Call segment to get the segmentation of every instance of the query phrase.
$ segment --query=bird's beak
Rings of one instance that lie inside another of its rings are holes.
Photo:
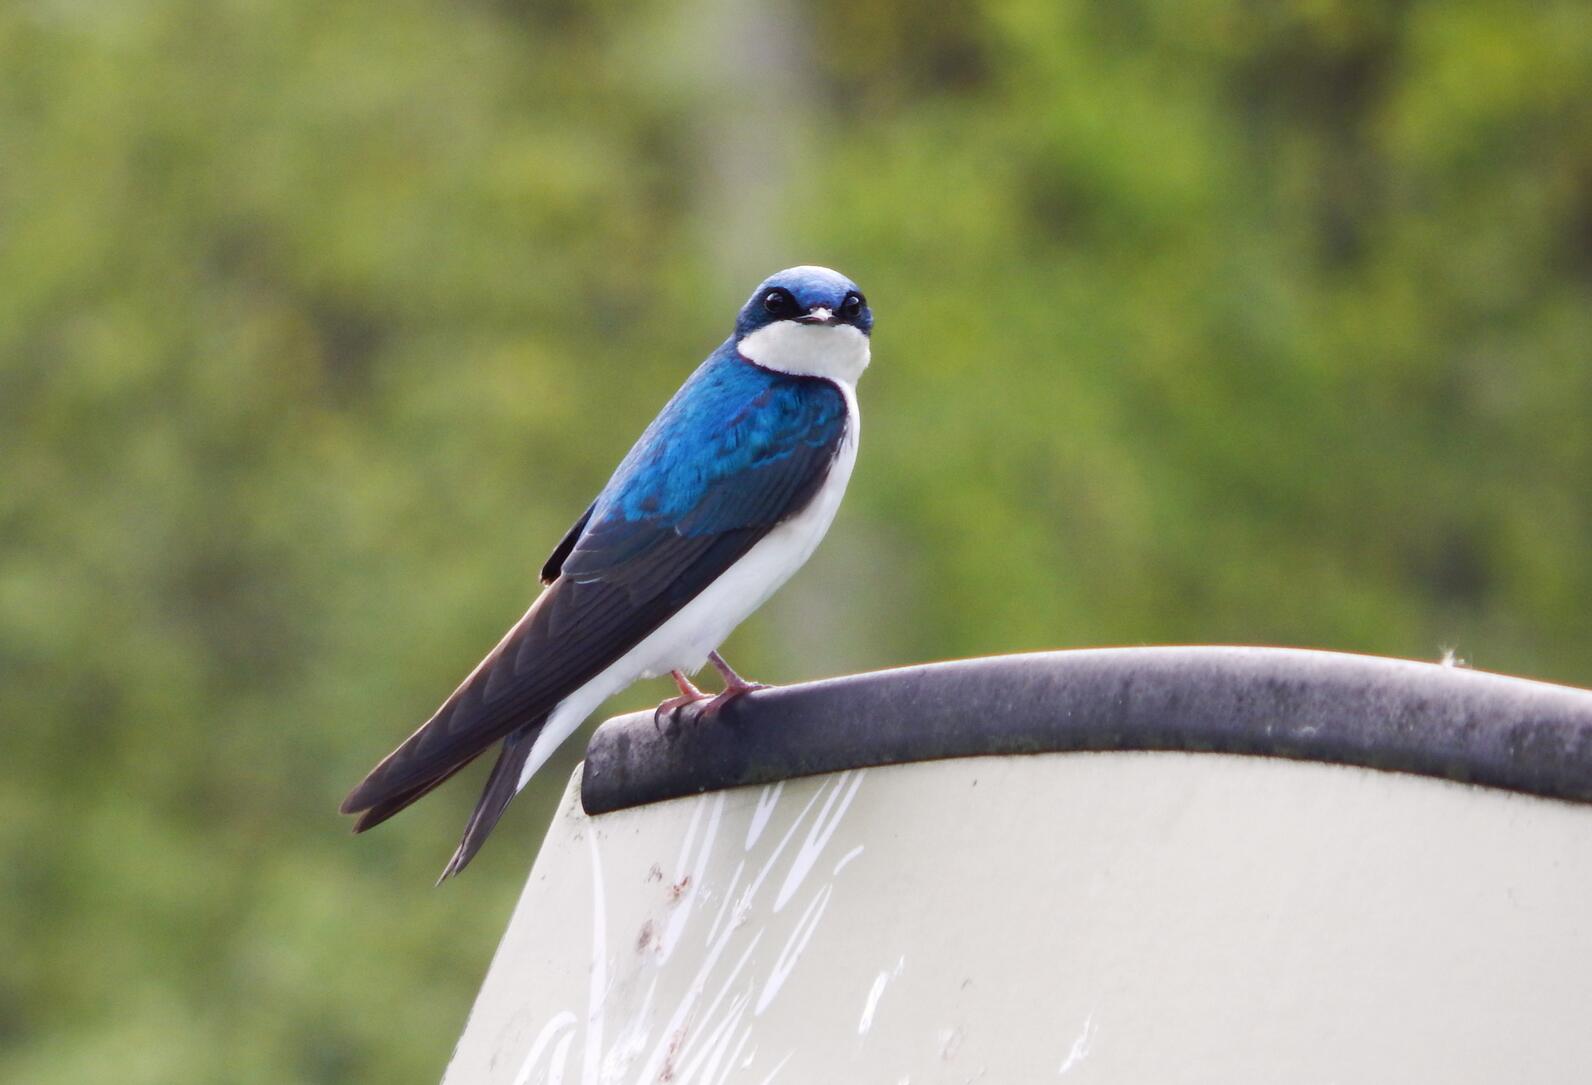
[[[832,310],[824,307],[816,307],[804,316],[797,318],[797,322],[807,324],[828,324],[832,322],[833,318]]]

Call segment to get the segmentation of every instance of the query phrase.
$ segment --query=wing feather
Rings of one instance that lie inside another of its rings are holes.
[[[572,551],[585,529],[596,506],[595,501],[571,527],[545,562],[540,574],[540,580],[544,585],[551,584],[559,576],[564,561]]]
[[[612,494],[594,503],[553,553],[542,573],[557,569],[555,578],[515,626],[426,723],[384,759],[344,801],[343,812],[394,812],[515,730],[539,718],[642,640],[752,548],[773,527],[805,506],[822,484],[841,444],[847,422],[843,395],[825,380],[782,377],[774,392],[734,413],[703,462],[682,464],[656,455]],[[680,514],[668,515],[671,504],[680,505],[679,480],[683,476],[699,480]],[[674,485],[669,501],[647,489]],[[694,451],[665,448],[661,452],[689,456]]]

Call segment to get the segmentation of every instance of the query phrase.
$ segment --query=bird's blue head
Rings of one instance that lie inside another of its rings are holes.
[[[850,279],[831,269],[811,265],[794,267],[778,272],[763,281],[740,311],[736,325],[736,337],[740,338],[778,321],[787,320],[810,324],[834,323],[854,326],[866,336],[872,329],[872,314],[860,289]]]
[[[781,271],[763,281],[740,311],[736,322],[735,341],[739,354],[753,363],[782,372],[821,376],[853,383],[868,363],[873,314],[856,283],[832,269],[815,266],[798,266]]]

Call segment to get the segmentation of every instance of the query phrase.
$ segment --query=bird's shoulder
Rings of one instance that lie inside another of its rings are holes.
[[[773,477],[808,473],[827,464],[843,438],[848,419],[848,401],[841,389],[828,379],[772,372],[740,359],[731,348],[718,351],[692,375],[631,450],[596,503],[593,520],[678,521],[688,516],[712,491],[743,486],[751,490],[767,486]]]

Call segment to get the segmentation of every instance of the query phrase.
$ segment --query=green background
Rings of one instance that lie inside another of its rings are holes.
[[[1146,642],[1273,642],[1435,659],[1447,648],[1483,668],[1592,684],[1592,24],[1584,2],[1355,2],[618,4],[276,0],[18,0],[0,8],[0,1080],[33,1083],[432,1081],[439,1076],[579,744],[573,741],[458,882],[431,888],[475,796],[477,773],[369,837],[351,838],[335,804],[373,761],[428,714],[532,598],[536,568],[658,406],[729,329],[734,311],[764,274],[797,262],[829,263],[860,281],[878,315],[860,461],[841,517],[810,567],[733,638],[726,651],[747,674],[774,682],[980,652]],[[610,707],[643,707],[667,692],[651,682]]]

